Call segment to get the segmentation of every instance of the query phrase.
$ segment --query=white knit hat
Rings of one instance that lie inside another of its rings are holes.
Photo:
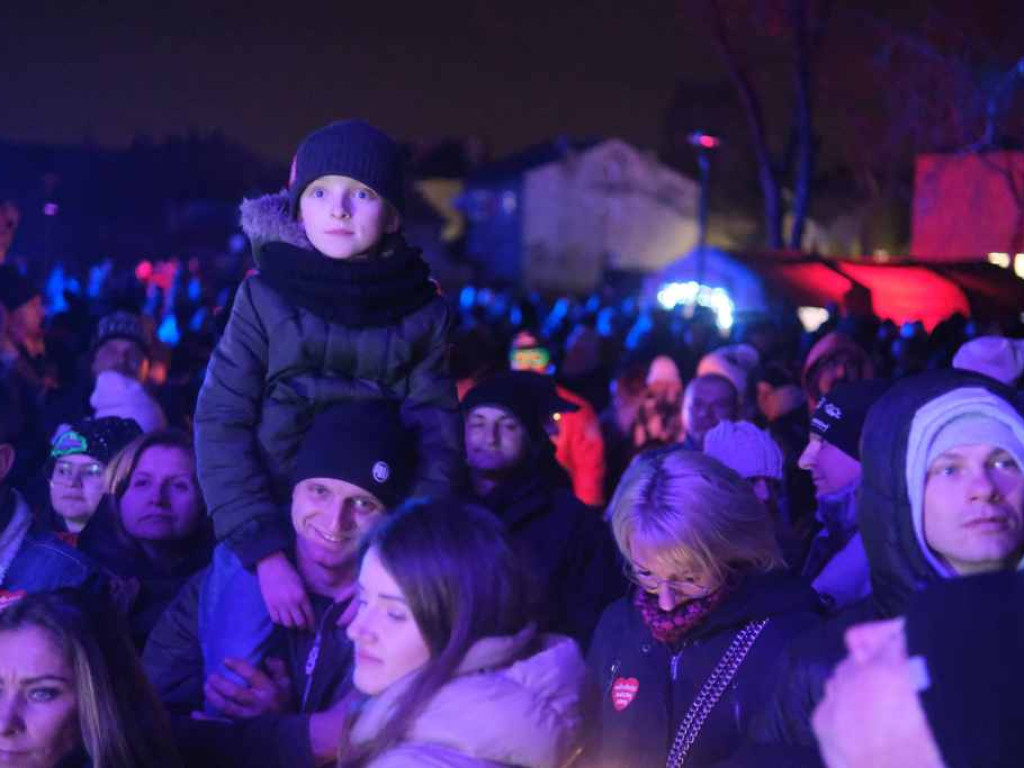
[[[736,389],[741,401],[746,401],[748,394],[748,382],[750,374],[760,364],[760,356],[756,348],[748,344],[737,344],[719,348],[705,355],[700,361],[697,368],[697,376],[709,374],[717,374],[723,376],[732,382]]]
[[[998,336],[983,336],[964,343],[953,358],[953,368],[976,372],[1013,386],[1024,372],[1024,340],[1016,340]]]
[[[682,385],[682,380],[677,365],[670,357],[662,355],[654,358],[649,367],[646,379],[647,387],[657,383],[664,383]]]
[[[781,480],[783,476],[783,456],[781,450],[770,435],[753,424],[745,421],[732,422],[722,421],[704,436],[704,452],[734,470],[745,478],[766,477]]]
[[[104,371],[97,376],[95,389],[90,398],[90,405],[94,408],[94,418],[113,416],[134,420],[144,432],[150,432],[167,427],[167,421],[160,406],[137,380],[131,379],[116,371]]]

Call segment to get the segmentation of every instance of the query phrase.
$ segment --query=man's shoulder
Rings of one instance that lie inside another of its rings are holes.
[[[52,533],[31,530],[26,536],[8,571],[5,582],[10,588],[37,591],[80,586],[97,573],[96,567],[88,557],[63,543]]]

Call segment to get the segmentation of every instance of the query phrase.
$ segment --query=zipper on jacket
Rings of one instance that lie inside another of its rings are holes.
[[[313,681],[313,672],[315,671],[321,648],[324,627],[333,612],[333,606],[330,606],[325,612],[320,621],[314,640],[313,644],[307,656],[304,668],[306,677],[306,681],[300,705],[300,712],[304,712],[307,704],[308,698],[311,692]]]
[[[682,649],[671,657],[670,665],[671,675],[672,680],[675,681],[677,680],[678,668],[679,662],[683,652]]]
[[[607,682],[605,687],[603,696],[607,696],[610,692],[614,683],[616,674],[617,674],[621,666],[621,662],[619,660],[615,660],[611,665],[609,669]]]

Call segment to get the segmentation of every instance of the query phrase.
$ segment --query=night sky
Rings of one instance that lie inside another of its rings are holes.
[[[681,78],[697,82],[722,81],[724,70],[697,11],[701,0],[533,0],[482,2],[451,0],[434,3],[342,2],[310,3],[171,3],[159,8],[144,2],[45,3],[4,0],[0,12],[0,139],[71,144],[87,138],[106,145],[125,145],[140,131],[156,139],[193,130],[218,130],[274,160],[287,159],[297,141],[311,129],[338,117],[363,116],[406,140],[479,135],[499,154],[558,134],[617,136],[653,148],[661,142],[665,108]],[[943,2],[947,11],[1009,50],[1019,40],[1023,2]],[[900,4],[901,23],[913,24],[925,0]],[[838,115],[843,106],[824,104],[821,110]],[[884,7],[888,2],[855,3]]]

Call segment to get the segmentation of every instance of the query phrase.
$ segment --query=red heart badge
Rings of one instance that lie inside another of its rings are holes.
[[[616,679],[612,687],[611,696],[612,702],[616,711],[621,711],[628,707],[636,696],[639,688],[639,681],[635,678],[620,678]]]
[[[8,607],[27,595],[24,590],[10,591],[0,589],[0,611],[7,607]]]

